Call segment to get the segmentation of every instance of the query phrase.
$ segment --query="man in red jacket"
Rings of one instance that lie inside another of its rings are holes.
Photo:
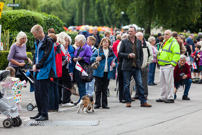
[[[190,100],[189,96],[188,98],[188,93],[192,82],[191,78],[191,74],[189,65],[186,62],[186,57],[185,55],[181,55],[180,58],[180,59],[174,70],[174,76],[175,92],[176,92],[180,85],[184,86],[185,84],[184,94],[182,98],[182,100]],[[175,93],[175,97],[176,99],[176,95]]]

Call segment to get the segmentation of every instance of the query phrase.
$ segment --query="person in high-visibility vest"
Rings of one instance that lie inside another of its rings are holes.
[[[180,58],[180,47],[176,39],[172,37],[172,33],[170,30],[166,30],[164,33],[164,40],[158,53],[157,57],[158,63],[160,66],[160,83],[162,92],[161,94],[161,98],[157,99],[156,102],[174,103],[174,68],[177,64],[177,63]]]

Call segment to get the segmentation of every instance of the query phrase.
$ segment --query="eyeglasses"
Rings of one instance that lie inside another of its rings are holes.
[[[170,35],[168,34],[163,34],[166,35]]]

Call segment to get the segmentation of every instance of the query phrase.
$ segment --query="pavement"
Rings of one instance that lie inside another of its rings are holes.
[[[28,88],[23,88],[23,95],[21,104],[23,109],[19,112],[22,119],[23,123],[20,127],[13,127],[9,129],[4,129],[2,123],[6,116],[0,115],[0,135],[11,135],[15,134],[26,135],[91,135],[156,135],[202,135],[202,104],[202,84],[192,84],[191,88],[189,93],[190,101],[186,101],[182,100],[183,91],[181,87],[177,93],[177,98],[174,104],[158,103],[154,100],[159,99],[161,91],[159,83],[159,71],[157,68],[155,82],[159,85],[155,86],[149,86],[149,90],[148,103],[152,104],[151,108],[140,107],[140,101],[138,100],[134,101],[131,108],[126,108],[124,103],[120,103],[116,94],[117,93],[114,89],[116,84],[114,80],[110,81],[109,90],[110,88],[110,97],[108,97],[108,102],[110,109],[96,109],[94,113],[83,114],[83,112],[77,113],[77,108],[65,107],[60,107],[59,112],[53,112],[49,113],[49,121],[53,122],[58,121],[72,121],[76,122],[83,121],[99,121],[99,124],[96,126],[33,126],[24,126],[30,121],[29,117],[37,114],[37,107],[32,111],[27,111],[26,107],[34,98],[34,93],[30,93]],[[72,100],[77,101],[79,97],[72,94]]]

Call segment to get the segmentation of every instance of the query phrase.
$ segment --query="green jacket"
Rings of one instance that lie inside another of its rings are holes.
[[[162,49],[162,46],[159,51],[157,56],[158,64],[162,66],[172,64],[170,65],[176,66],[178,61],[180,58],[180,47],[176,39],[172,37],[169,39],[168,39]],[[165,41],[164,39],[164,41],[163,44]]]

